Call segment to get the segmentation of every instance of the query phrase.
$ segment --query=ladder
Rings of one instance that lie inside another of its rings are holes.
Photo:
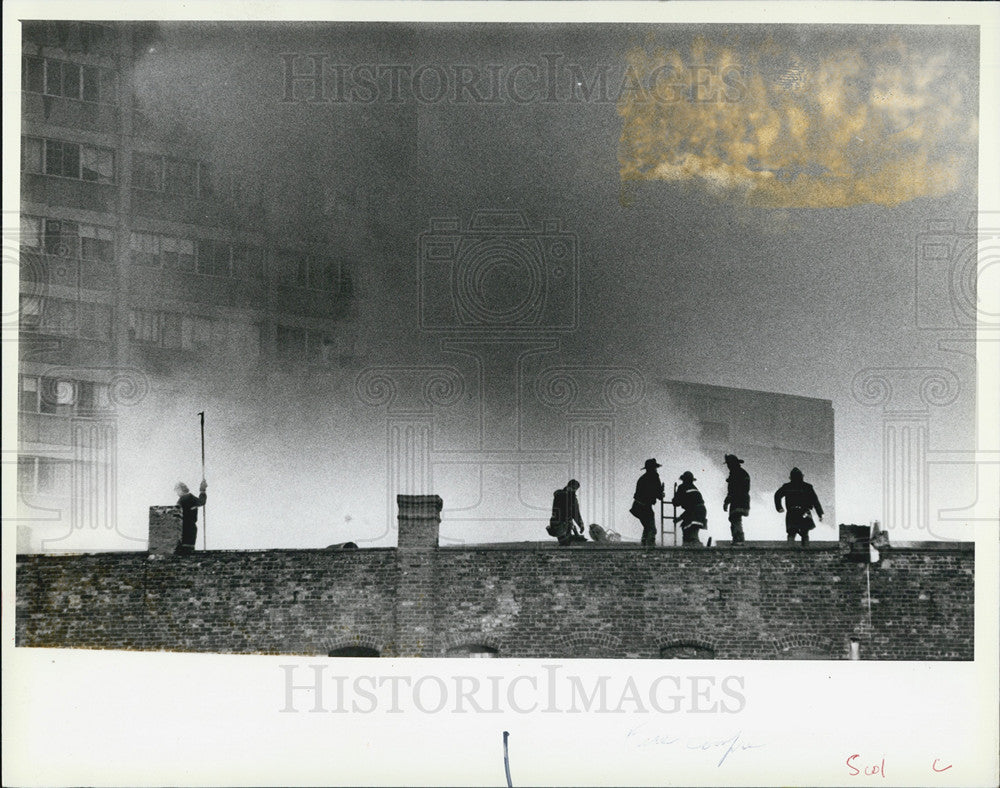
[[[668,533],[672,535],[673,539],[673,546],[677,547],[677,522],[676,507],[672,502],[668,504],[665,500],[660,500],[660,546],[665,547],[665,537]],[[666,508],[668,505],[672,507],[672,513],[669,519],[672,527],[668,530],[665,525],[668,519],[666,513]],[[676,494],[676,483],[673,490]]]

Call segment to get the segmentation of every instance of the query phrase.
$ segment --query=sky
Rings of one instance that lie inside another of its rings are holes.
[[[922,244],[932,221],[967,249],[969,216],[976,212],[978,42],[975,28],[892,26],[241,24],[165,23],[138,64],[135,93],[144,107],[163,124],[181,122],[206,140],[218,169],[246,179],[294,232],[338,237],[323,207],[332,195],[358,189],[368,200],[370,239],[360,262],[357,349],[365,367],[408,366],[445,375],[440,396],[452,403],[475,396],[476,386],[447,377],[455,370],[481,374],[482,389],[517,373],[513,333],[489,352],[455,346],[476,339],[476,331],[444,333],[421,321],[421,307],[437,309],[432,278],[448,276],[421,266],[420,249],[434,218],[458,218],[462,227],[484,209],[520,212],[532,233],[550,222],[573,239],[572,282],[544,305],[556,328],[519,333],[516,342],[554,342],[550,362],[636,370],[643,381],[671,379],[829,399],[834,403],[837,490],[820,491],[836,508],[838,521],[868,523],[882,515],[884,409],[858,393],[869,370],[881,370],[895,393],[887,408],[927,410],[929,451],[959,453],[974,449],[974,348],[969,320],[953,304],[960,260],[927,261]],[[175,476],[197,481],[197,439],[192,414],[205,409],[210,419],[210,526],[216,547],[318,546],[350,540],[381,547],[394,541],[384,528],[386,430],[393,411],[365,406],[356,372],[260,372],[232,358],[213,386],[197,390],[180,373],[132,412],[120,414],[120,462],[133,487],[118,509],[124,532],[143,536],[145,506],[168,501]],[[687,463],[720,465],[669,438],[684,417],[650,394],[644,405],[659,422],[640,445],[614,446],[620,488],[648,456],[667,457],[671,476]],[[969,538],[966,524],[938,522],[937,509],[963,509],[976,497],[970,468],[944,466],[930,470],[930,531],[900,533],[900,538]],[[486,268],[487,310],[516,310],[517,265]],[[476,426],[460,413],[434,436],[445,447],[476,439]],[[456,473],[441,491],[447,505],[486,483]],[[783,538],[780,517],[761,513],[748,530],[749,538]],[[932,373],[945,380],[948,394],[930,406],[920,399],[920,381]],[[307,73],[325,55],[323,94],[289,75]],[[499,525],[489,540],[527,538],[524,527]],[[638,525],[624,514],[613,526],[638,539]],[[576,330],[561,330],[562,310],[575,309]],[[708,497],[716,504],[722,469],[714,468]],[[527,486],[549,492],[554,485],[539,478]],[[719,511],[716,538],[729,538]],[[496,424],[513,423],[497,404]],[[484,440],[505,441],[502,425]],[[160,450],[148,457],[151,436]],[[837,538],[831,527],[816,537]]]

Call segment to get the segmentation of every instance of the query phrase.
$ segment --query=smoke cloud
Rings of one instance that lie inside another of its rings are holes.
[[[627,92],[617,106],[624,123],[620,144],[621,179],[696,182],[726,198],[765,207],[841,207],[866,204],[892,206],[921,197],[937,197],[956,190],[974,157],[977,134],[975,104],[966,75],[954,66],[952,53],[931,48],[915,49],[900,41],[845,47],[822,55],[770,40],[756,47],[739,49],[698,38],[684,55],[677,49],[635,47],[627,58],[643,89]]]

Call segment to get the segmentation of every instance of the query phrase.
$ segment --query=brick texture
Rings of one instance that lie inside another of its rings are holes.
[[[441,656],[467,645],[496,647],[501,657],[574,658],[656,658],[665,655],[752,659],[803,658],[847,659],[849,638],[859,639],[863,659],[924,660],[973,660],[974,553],[972,544],[928,544],[888,549],[881,564],[870,567],[871,623],[865,565],[842,562],[837,545],[816,544],[808,550],[753,543],[745,549],[645,550],[630,546],[558,548],[550,544],[449,548],[428,547],[426,532],[411,549],[212,551],[181,557],[141,553],[116,553],[70,556],[18,556],[15,642],[20,646],[102,648],[247,653],[325,654],[345,646],[367,646],[386,656]]]
[[[158,555],[166,555],[172,553],[176,548],[180,540],[182,528],[182,514],[179,506],[154,506],[149,508],[149,536],[148,549],[151,554]]]

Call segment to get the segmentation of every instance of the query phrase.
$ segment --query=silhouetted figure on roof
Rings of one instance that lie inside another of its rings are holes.
[[[174,489],[178,496],[177,506],[181,507],[182,515],[182,530],[181,539],[174,553],[180,555],[189,554],[194,551],[197,537],[197,507],[203,507],[207,500],[207,482],[203,479],[200,484],[200,493],[197,497],[191,493],[186,484],[182,482],[178,482]]]
[[[726,454],[724,459],[729,471],[729,476],[727,480],[727,494],[723,506],[724,511],[728,511],[733,545],[743,544],[745,540],[742,524],[743,517],[749,515],[750,505],[750,478],[748,472],[741,467],[744,461],[732,454]]]
[[[702,546],[698,534],[699,530],[707,528],[707,512],[702,495],[694,484],[695,478],[690,471],[685,471],[680,477],[681,484],[674,493],[672,503],[683,510],[677,519],[682,530],[682,545],[687,546]]]
[[[560,545],[568,545],[575,541],[585,541],[587,537],[583,536],[584,524],[576,494],[581,484],[576,480],[572,478],[565,487],[555,491],[553,498],[552,512],[547,532],[558,539]]]
[[[656,501],[664,499],[664,485],[659,476],[657,470],[661,466],[654,457],[645,461],[643,475],[637,480],[632,507],[629,512],[639,520],[643,528],[641,544],[647,547],[655,547],[656,537],[655,517],[653,507]]]
[[[775,506],[778,512],[786,512],[786,527],[787,541],[792,544],[798,534],[804,547],[809,544],[809,531],[816,527],[810,512],[814,509],[820,521],[822,521],[823,509],[811,484],[804,482],[803,473],[797,467],[790,471],[790,480],[777,490],[774,496]]]

